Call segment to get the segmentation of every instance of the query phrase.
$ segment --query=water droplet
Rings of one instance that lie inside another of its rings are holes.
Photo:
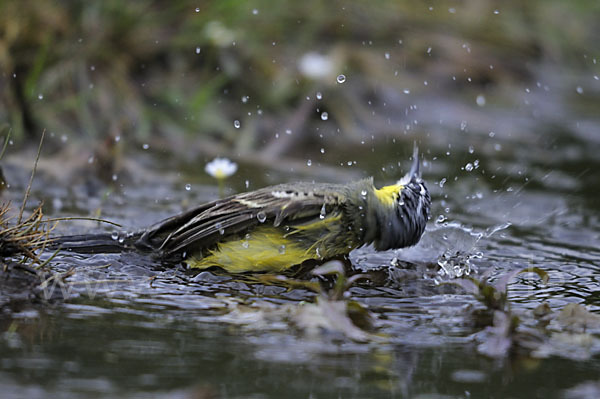
[[[490,139],[491,138],[495,137],[495,132],[491,131],[490,131],[488,135],[489,135]]]
[[[149,149],[150,146],[148,145],[150,144],[144,143],[142,146],[143,149],[145,150]]]
[[[233,122],[235,128],[238,129],[241,127],[241,124],[239,120],[234,120],[234,124]]]
[[[497,9],[496,9],[492,12],[496,15],[497,15],[501,12]]]
[[[278,250],[279,254],[285,254],[286,250],[286,246],[285,245],[281,245]]]
[[[88,163],[91,164],[93,163],[95,159],[94,156],[90,156],[88,159]]]
[[[245,185],[246,189],[248,189],[250,184],[250,181],[249,180],[245,180]]]
[[[436,220],[436,223],[439,224],[445,222],[447,218],[443,215],[439,215]]]
[[[312,164],[312,162],[309,158],[307,161],[307,166],[311,166]]]
[[[317,92],[316,94],[316,98],[319,100],[323,99],[322,98],[322,94],[321,92]]]
[[[216,222],[214,227],[218,230],[220,235],[224,235],[225,231],[225,230],[220,222]]]
[[[405,89],[402,91],[406,94],[410,94],[410,90],[409,89]]]
[[[117,174],[113,174],[112,177],[112,181],[117,181],[118,177],[118,176]]]
[[[111,234],[111,239],[116,240],[118,240],[119,236],[119,233],[117,231],[113,231]]]
[[[247,241],[243,241],[242,244],[243,247],[247,249],[248,247],[249,249],[249,242]]]
[[[325,153],[325,149],[323,148],[321,148],[320,151],[323,155]]]
[[[195,12],[198,13],[200,12],[200,8],[196,7],[198,8],[195,8]]]
[[[253,15],[258,15],[259,11],[258,9],[253,9],[252,11]]]
[[[247,103],[249,99],[249,96],[242,96],[241,100],[243,104],[244,103]]]
[[[341,74],[337,76],[336,81],[341,84],[345,82],[346,80],[346,76],[342,74]]]
[[[385,52],[384,56],[386,60],[389,60],[390,58],[390,54],[389,52]]]
[[[290,129],[286,129],[285,132],[287,135],[291,135],[292,134],[292,130]]]
[[[442,178],[439,183],[440,188],[442,188],[446,182],[447,180],[446,178]]]
[[[324,219],[326,216],[326,207],[325,203],[324,203],[320,211],[319,217],[321,218],[319,219]]]
[[[576,88],[576,92],[579,94],[583,94],[584,92],[583,88],[581,86],[577,86]]]
[[[328,112],[323,112],[321,115],[321,119],[324,121],[328,120]]]
[[[472,154],[474,153],[474,148],[471,144],[471,146],[469,146],[468,151],[471,155]]]
[[[476,97],[476,104],[481,107],[485,106],[486,102],[485,96],[481,94]]]
[[[201,49],[200,47],[196,47],[195,52],[196,54],[200,54],[201,53]]]
[[[367,190],[362,190],[360,194],[362,195],[360,196],[366,197],[367,195]]]
[[[39,100],[43,100],[44,97],[43,94],[38,94],[38,98]]]
[[[266,219],[266,213],[263,211],[259,211],[256,216],[258,220],[260,223],[264,223]]]
[[[473,170],[473,164],[471,163],[467,163],[465,166],[465,170],[469,172]]]
[[[186,191],[190,191],[191,189],[191,183],[190,185],[189,183],[185,185],[185,189]]]
[[[465,130],[467,126],[467,122],[463,120],[462,122],[461,120],[460,127],[461,131],[464,131]]]

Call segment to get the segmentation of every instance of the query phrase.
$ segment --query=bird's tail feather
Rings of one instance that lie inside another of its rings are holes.
[[[57,249],[81,253],[117,253],[138,248],[134,245],[141,235],[138,233],[131,234],[119,233],[99,233],[97,234],[92,234],[72,235],[55,237],[51,238],[48,247],[51,249]]]

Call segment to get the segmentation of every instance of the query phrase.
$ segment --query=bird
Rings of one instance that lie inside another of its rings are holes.
[[[414,146],[411,170],[394,184],[376,188],[372,177],[344,184],[298,182],[281,184],[233,195],[207,203],[161,221],[150,227],[133,233],[113,234],[106,233],[57,237],[53,242],[54,247],[69,251],[93,253],[127,251],[147,253],[164,262],[185,264],[192,269],[222,268],[229,273],[260,272],[282,272],[308,261],[324,262],[331,259],[345,257],[354,249],[368,245],[379,251],[413,246],[419,242],[430,216],[431,199],[426,185],[421,176],[418,148]]]

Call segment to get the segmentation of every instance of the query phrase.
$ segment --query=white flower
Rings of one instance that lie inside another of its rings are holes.
[[[330,56],[323,55],[314,52],[310,52],[303,55],[298,64],[298,68],[301,74],[309,78],[316,79],[325,79],[333,74],[334,62]]]
[[[228,177],[234,174],[237,170],[237,163],[233,162],[226,158],[216,158],[210,162],[206,164],[205,169],[206,173],[218,179],[223,179]]]
[[[206,24],[204,30],[205,34],[216,46],[223,47],[227,47],[231,46],[235,39],[235,36],[233,31],[229,29],[220,22],[218,21],[211,21]]]

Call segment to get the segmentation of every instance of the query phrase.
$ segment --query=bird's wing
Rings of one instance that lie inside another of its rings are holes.
[[[270,223],[277,227],[285,221],[299,221],[303,219],[315,217],[324,212],[328,212],[343,200],[337,191],[325,186],[301,183],[296,185],[274,186],[251,192],[236,195],[206,204],[163,221],[144,232],[139,241],[141,246],[167,255],[185,251],[189,248],[206,248],[232,235],[241,234],[262,223]]]

